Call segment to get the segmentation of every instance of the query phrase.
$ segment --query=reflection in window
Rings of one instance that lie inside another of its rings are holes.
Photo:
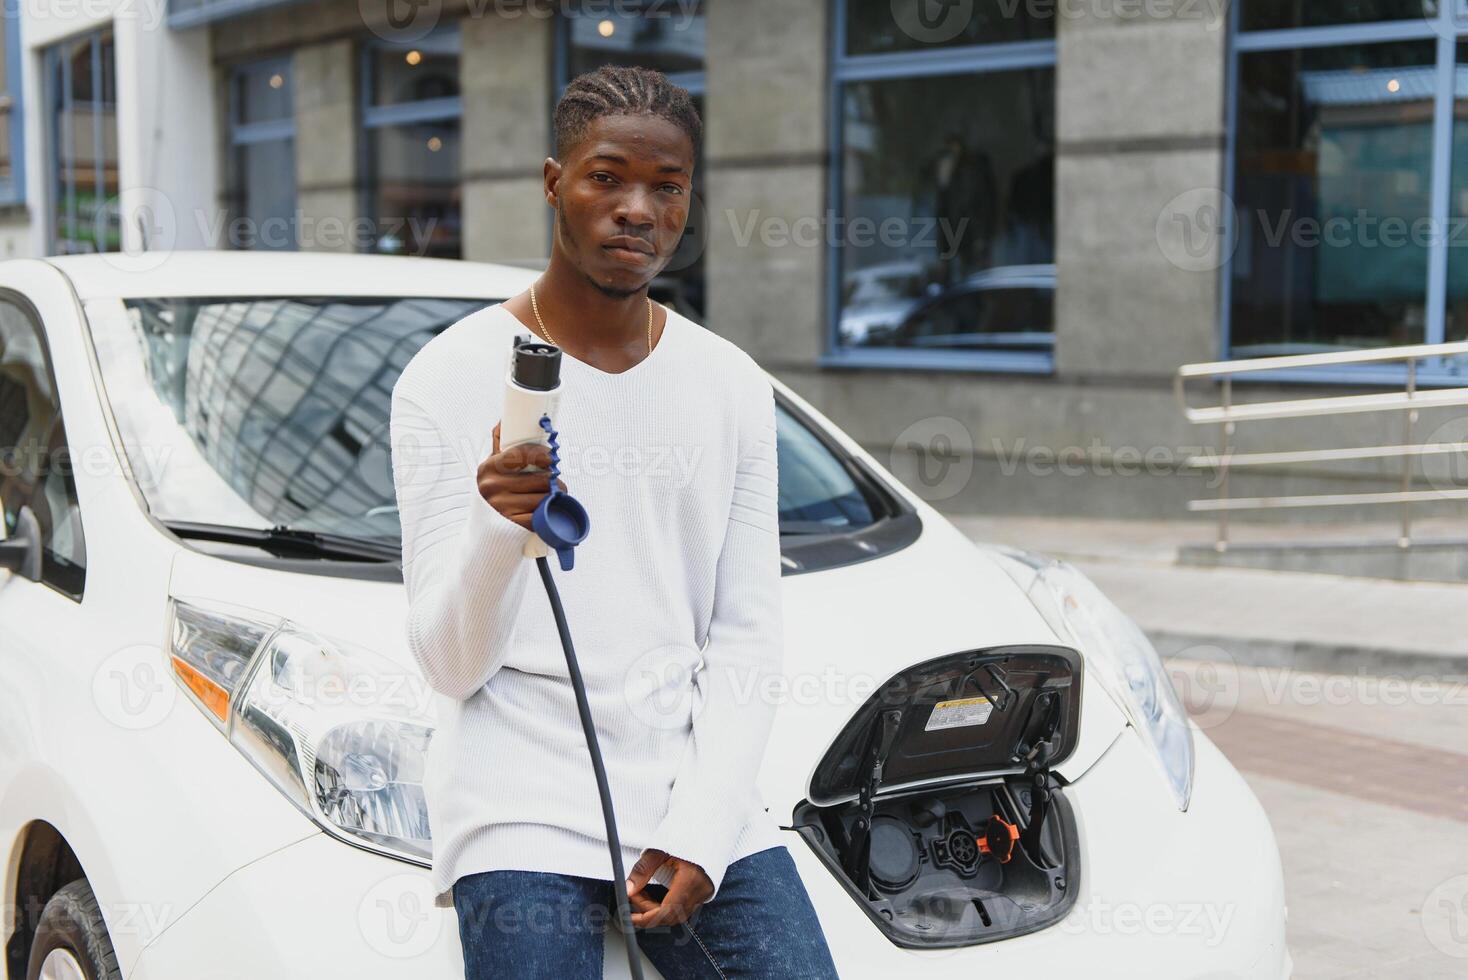
[[[4,17],[0,17],[0,203],[18,203],[24,200],[24,130],[20,108],[22,104],[22,52],[18,8],[20,0],[3,0]]]
[[[44,50],[43,69],[46,84],[49,155],[52,167],[49,225],[49,250],[52,254],[120,250],[121,232],[117,209],[118,178],[114,46],[110,28],[69,40]]]
[[[686,3],[668,3],[657,0],[629,0],[618,4],[592,3],[573,7],[566,19],[567,79],[607,64],[652,68],[668,74],[703,71],[706,38],[703,0]]]
[[[782,534],[791,534],[854,530],[874,523],[875,519],[871,505],[839,458],[782,406],[777,406],[778,511]]]
[[[1014,0],[973,0],[969,3],[947,3],[930,0],[847,0],[845,8],[847,21],[847,54],[856,55],[904,51],[927,51],[934,48],[1055,39],[1057,11],[1066,9],[1063,0],[1052,3],[1018,2]]]
[[[461,257],[462,221],[460,183],[461,166],[459,74],[460,38],[457,25],[447,25],[413,44],[376,41],[365,49],[366,87],[363,113],[365,160],[363,212],[373,226],[373,240],[364,244],[369,252],[452,258]]]
[[[296,204],[295,189],[294,128],[290,65],[285,58],[238,67],[231,75],[229,96],[231,157],[230,201],[231,221],[227,229],[227,245],[245,249],[291,249],[297,246],[294,212]]]
[[[1451,3],[1457,0],[1243,0],[1240,23],[1242,30],[1258,30],[1354,24],[1411,19],[1435,19],[1440,1]]]
[[[48,357],[36,323],[28,313],[9,301],[0,300],[0,498],[7,537],[16,531],[21,507],[28,507],[36,518],[42,534],[42,579],[77,600],[82,597],[86,559],[79,504],[60,407]]]
[[[1036,68],[991,73],[851,82],[843,87],[843,176],[839,258],[841,285],[839,341],[845,347],[996,351],[1047,351],[1052,337],[1051,299],[1054,291],[1054,69]]]
[[[1468,119],[1465,115],[1468,103],[1462,96],[1468,92],[1468,41],[1460,41],[1456,47],[1455,77],[1460,97],[1456,103],[1452,142],[1452,162],[1448,227],[1445,236],[1448,254],[1447,299],[1444,340],[1449,342],[1468,340]]]
[[[268,529],[273,524],[397,541],[400,531],[387,445],[392,386],[411,357],[432,337],[490,301],[457,299],[329,298],[269,298],[135,299],[111,313],[100,307],[87,311],[105,386],[126,453],[151,513],[157,518]]]
[[[1431,152],[1435,51],[1431,41],[1243,53],[1240,57],[1234,200],[1239,218],[1239,242],[1232,261],[1231,343],[1234,356],[1247,356],[1423,342],[1429,237],[1423,231],[1430,212]]]

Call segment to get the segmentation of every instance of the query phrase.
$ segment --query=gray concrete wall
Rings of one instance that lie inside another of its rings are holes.
[[[1179,364],[1217,357],[1219,281],[1217,243],[1190,268],[1179,268],[1174,247],[1158,238],[1183,234],[1185,229],[1163,213],[1176,198],[1218,203],[1224,141],[1225,29],[1217,20],[1162,18],[1117,19],[1110,5],[1075,5],[1084,16],[1061,16],[1058,28],[1056,225],[1057,237],[1056,358],[1060,377],[1087,374],[1138,378],[1145,383],[1169,376]]]
[[[345,39],[297,48],[293,53],[292,72],[296,133],[295,137],[297,206],[302,218],[297,241],[304,250],[351,252],[356,250],[347,232],[358,215],[357,156],[358,64],[354,42]]]
[[[709,3],[707,29],[707,87],[704,149],[706,176],[696,180],[708,211],[706,324],[772,366],[812,366],[821,349],[825,248],[821,243],[803,244],[780,232],[800,219],[820,218],[826,206],[827,152],[826,111],[828,17],[825,3],[751,0],[735,4],[720,1]]]
[[[548,257],[550,209],[543,194],[543,164],[551,150],[554,21],[545,17],[487,15],[461,21],[462,144],[464,259],[483,261],[530,260]]]

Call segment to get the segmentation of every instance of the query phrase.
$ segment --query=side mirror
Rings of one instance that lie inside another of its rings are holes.
[[[33,581],[39,581],[41,577],[41,531],[39,523],[31,508],[23,505],[18,512],[15,532],[0,541],[0,566]],[[4,523],[0,520],[0,535],[4,535]]]

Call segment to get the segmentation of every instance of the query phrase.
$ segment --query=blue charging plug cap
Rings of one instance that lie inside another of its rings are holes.
[[[575,546],[585,539],[589,532],[589,517],[583,506],[571,496],[554,489],[538,504],[532,515],[532,527],[541,539],[557,553],[562,571],[570,571],[573,566]]]
[[[559,475],[558,436],[547,415],[542,415],[539,425],[548,435],[551,465],[548,474],[550,489],[532,513],[532,528],[548,547],[556,551],[561,569],[567,572],[574,567],[574,548],[588,536],[590,528],[589,514],[575,498],[559,489],[555,482]]]

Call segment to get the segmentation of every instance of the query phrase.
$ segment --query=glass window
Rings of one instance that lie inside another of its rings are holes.
[[[566,22],[567,79],[607,64],[653,68],[668,74],[704,71],[706,32],[703,0],[693,0],[689,3],[667,3],[660,0],[627,0],[614,4],[589,0],[570,11]]]
[[[1240,23],[1242,30],[1282,29],[1414,19],[1435,19],[1440,2],[1455,2],[1455,0],[1243,0]]]
[[[295,213],[296,197],[293,106],[289,60],[279,59],[238,67],[230,75],[230,190],[231,220],[226,230],[227,244],[232,248],[281,250],[297,248]]]
[[[1235,357],[1417,343],[1425,340],[1430,207],[1435,49],[1431,40],[1242,53],[1239,61],[1234,194],[1240,239],[1232,259],[1231,344]]]
[[[973,0],[969,3],[935,2],[931,0],[846,0],[846,52],[851,55],[909,51],[925,51],[941,47],[1056,39],[1056,14],[1064,0],[1053,3],[1032,3],[1013,0]]]
[[[75,481],[53,371],[39,324],[28,309],[0,296],[0,498],[7,535],[15,533],[20,509],[28,506],[40,524],[43,581],[78,600],[82,597],[85,573],[85,547]]]
[[[874,523],[876,519],[872,506],[838,456],[826,447],[819,438],[781,405],[777,405],[776,428],[778,479],[778,510],[782,534],[853,530]]]
[[[437,33],[412,45],[388,46],[372,46],[368,51],[370,82],[369,97],[373,106],[406,105],[459,95],[459,47],[457,29],[453,31]]]
[[[1446,237],[1448,260],[1444,340],[1448,342],[1468,340],[1468,120],[1463,116],[1468,103],[1459,98],[1455,112],[1452,142],[1452,163],[1449,208],[1449,220]],[[1468,41],[1460,41],[1456,47],[1455,75],[1459,93],[1468,92]]]
[[[150,512],[161,521],[191,521],[265,529],[277,524],[362,538],[397,540],[399,532],[388,450],[388,424],[392,388],[406,363],[426,341],[490,300],[419,298],[296,297],[220,298],[142,299],[88,306],[88,320],[123,447],[137,474]]]
[[[1011,71],[850,82],[843,87],[841,220],[838,253],[841,302],[837,339],[843,347],[1045,351],[1051,346],[1054,281],[1054,71],[1048,67]]]
[[[457,25],[448,25],[411,44],[372,43],[364,50],[366,83],[364,113],[365,187],[364,214],[373,224],[373,241],[367,250],[395,254],[456,258],[462,254],[461,163],[459,76],[460,39]]]
[[[460,128],[458,119],[381,126],[369,129],[366,135],[368,202],[368,217],[374,224],[374,238],[371,250],[384,253],[451,258],[461,257]]]
[[[3,14],[0,18],[0,203],[18,203],[24,201],[24,128],[22,114],[22,64],[18,5],[21,0],[3,0]]]
[[[292,120],[293,109],[289,59],[279,59],[237,67],[232,74],[232,99],[233,121],[238,125],[287,122]]]
[[[46,49],[43,60],[47,91],[49,154],[52,165],[51,200],[49,204],[49,250],[53,253],[115,251],[121,248],[121,232],[117,209],[118,177],[114,49],[111,29],[78,37]]]

